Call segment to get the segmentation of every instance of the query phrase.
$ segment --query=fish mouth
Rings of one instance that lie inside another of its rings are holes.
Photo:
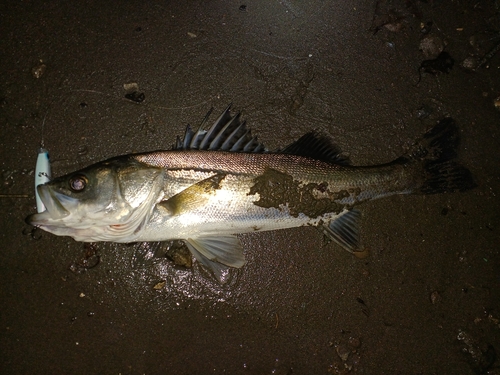
[[[54,191],[49,185],[40,185],[36,187],[41,200],[46,207],[45,211],[28,216],[26,222],[31,225],[38,226],[43,226],[49,224],[67,217],[70,213],[65,207],[64,205],[70,205],[76,201],[75,199]]]

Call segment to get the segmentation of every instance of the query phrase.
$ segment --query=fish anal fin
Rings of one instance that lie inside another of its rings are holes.
[[[195,208],[205,205],[213,195],[220,187],[221,182],[225,178],[226,174],[219,173],[198,182],[199,183],[194,184],[175,195],[158,203],[157,205],[162,208],[167,210],[171,215],[178,215],[190,211]]]
[[[324,233],[331,239],[349,252],[353,252],[360,251],[360,236],[359,232],[361,215],[360,211],[354,209],[346,212],[336,219],[331,221],[331,222],[322,226]]]

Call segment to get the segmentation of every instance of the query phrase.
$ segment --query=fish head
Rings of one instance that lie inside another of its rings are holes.
[[[157,200],[161,199],[164,175],[162,169],[143,164],[130,157],[120,157],[95,164],[89,167],[54,179],[36,188],[47,211],[29,216],[26,221],[30,224],[56,235],[70,236],[79,241],[89,242],[98,241],[133,242],[135,236],[149,217]]]

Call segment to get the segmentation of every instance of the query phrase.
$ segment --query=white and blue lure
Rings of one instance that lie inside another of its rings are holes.
[[[35,192],[37,212],[40,213],[46,210],[46,208],[39,196],[37,189],[38,185],[44,184],[50,181],[51,175],[51,171],[49,155],[48,150],[44,148],[43,132],[46,114],[42,124],[42,134],[41,147],[38,149],[38,153],[35,171]]]
[[[38,149],[38,154],[35,171],[35,191],[37,211],[39,213],[43,212],[46,209],[38,193],[37,186],[43,184],[50,181],[51,175],[50,163],[48,150],[42,147]]]

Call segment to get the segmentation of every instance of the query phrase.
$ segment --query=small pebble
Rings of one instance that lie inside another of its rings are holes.
[[[88,149],[87,146],[83,145],[79,147],[77,153],[79,154],[77,155],[83,156],[87,154],[88,153]]]
[[[39,79],[44,74],[46,69],[46,65],[44,64],[43,63],[41,59],[40,61],[40,65],[33,67],[31,72],[33,77]]]
[[[438,291],[433,291],[430,295],[430,300],[432,304],[435,304],[441,301],[441,297]]]
[[[429,21],[426,23],[421,22],[420,26],[421,30],[420,31],[424,34],[426,34],[430,32],[432,28],[433,24],[433,22],[431,21]]]
[[[495,108],[498,110],[500,110],[500,96],[496,98],[493,103]]]
[[[349,337],[348,341],[348,345],[353,349],[358,349],[361,345],[361,341],[357,338],[353,337]]]
[[[433,111],[431,107],[425,104],[423,104],[418,108],[416,112],[417,118],[419,118],[421,120],[425,119],[431,115]]]
[[[363,259],[367,258],[370,254],[369,248],[365,247],[361,250],[363,251],[355,251],[354,250],[353,255],[359,259]]]
[[[473,57],[474,56],[469,56],[464,59],[461,65],[462,65],[462,67],[469,70],[473,70],[477,68],[478,66],[478,62],[477,58]]]
[[[138,83],[134,82],[129,82],[131,83],[127,83],[123,84],[123,88],[127,91],[138,91],[139,89]]]
[[[444,44],[442,40],[437,36],[427,35],[422,39],[420,43],[419,48],[423,53],[425,57],[430,58],[434,58],[438,56],[442,52],[444,48]]]
[[[162,281],[160,282],[155,285],[154,285],[153,289],[158,290],[162,289],[166,284],[166,281]]]
[[[347,361],[351,351],[346,346],[342,345],[337,345],[336,348],[335,348],[338,355],[341,359],[343,362]]]

